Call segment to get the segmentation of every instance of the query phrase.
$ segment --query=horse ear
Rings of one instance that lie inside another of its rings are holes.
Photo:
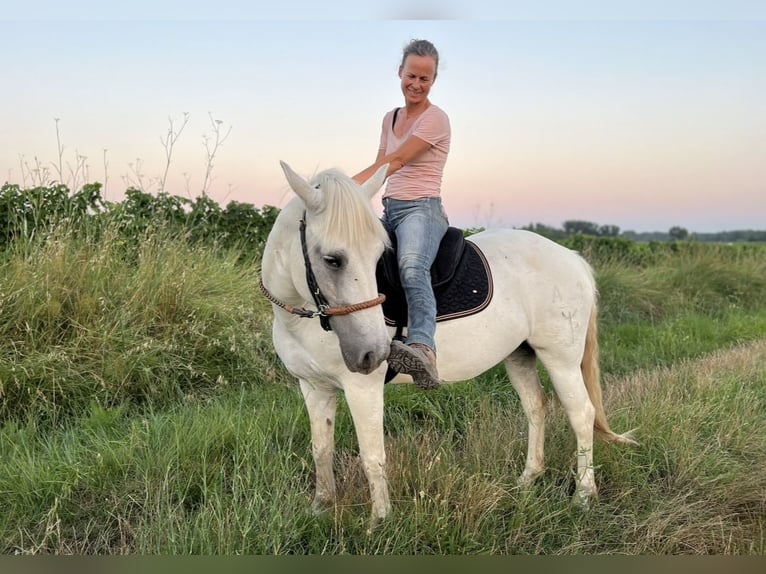
[[[321,203],[320,191],[311,186],[308,181],[299,175],[286,163],[280,160],[280,164],[288,182],[293,191],[301,198],[306,206],[310,211],[314,211]]]
[[[371,198],[379,191],[385,180],[389,165],[390,164],[385,164],[378,169],[373,176],[362,185],[364,192]]]

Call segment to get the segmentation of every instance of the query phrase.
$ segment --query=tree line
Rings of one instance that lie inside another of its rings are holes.
[[[601,237],[617,237],[634,241],[644,242],[657,241],[691,241],[725,243],[760,242],[766,242],[766,230],[737,230],[708,233],[691,232],[682,226],[673,226],[667,231],[642,232],[628,231],[621,231],[619,226],[613,225],[600,225],[593,222],[582,220],[569,220],[562,223],[562,227],[558,228],[539,223],[531,223],[520,228],[532,231],[554,240],[559,241],[578,235]]]

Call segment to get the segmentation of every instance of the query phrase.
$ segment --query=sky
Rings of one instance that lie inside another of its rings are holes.
[[[441,191],[451,224],[461,227],[519,227],[535,222],[559,228],[566,220],[584,220],[634,231],[664,231],[679,225],[694,233],[766,228],[766,3],[748,0],[626,3],[612,2],[459,2],[452,0],[386,3],[283,1],[274,6],[228,0],[112,3],[81,0],[5,2],[0,15],[0,181],[30,185],[43,176],[77,187],[85,180],[102,182],[108,200],[120,201],[128,185],[159,193],[167,167],[164,190],[191,199],[205,191],[223,206],[232,201],[283,207],[292,197],[279,165],[281,159],[305,176],[333,167],[352,175],[374,162],[384,113],[403,103],[397,72],[403,46],[412,38],[429,38],[441,52],[441,62],[430,100],[448,113],[452,128],[452,144]],[[168,130],[177,134],[168,165]],[[223,142],[214,150],[216,129]]]

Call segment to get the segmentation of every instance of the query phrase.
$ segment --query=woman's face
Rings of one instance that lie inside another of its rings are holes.
[[[407,56],[403,66],[399,69],[399,76],[401,80],[401,88],[407,104],[419,104],[426,100],[436,77],[436,63],[433,57],[427,56],[419,56],[411,54]]]

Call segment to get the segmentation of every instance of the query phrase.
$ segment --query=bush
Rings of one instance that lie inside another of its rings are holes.
[[[118,231],[124,241],[135,244],[153,230],[160,229],[184,237],[192,243],[202,243],[230,248],[239,248],[250,257],[259,255],[280,210],[274,206],[265,206],[261,209],[245,203],[231,202],[223,209],[208,196],[203,195],[193,200],[164,193],[153,195],[135,188],[126,189],[124,201],[118,203],[106,202],[101,195],[101,185],[93,182],[74,194],[64,185],[59,184],[22,190],[18,185],[6,184],[0,188],[0,249],[8,248],[14,241],[44,237],[61,223],[70,222],[70,233],[86,233],[95,238],[104,233]]]

